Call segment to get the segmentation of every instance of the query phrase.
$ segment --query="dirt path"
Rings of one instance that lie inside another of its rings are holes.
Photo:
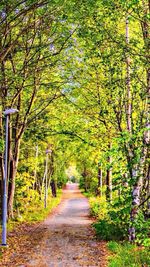
[[[103,267],[107,266],[106,257],[106,252],[105,243],[96,241],[91,225],[92,221],[89,217],[89,207],[87,199],[81,194],[76,185],[70,184],[64,192],[64,197],[62,202],[56,210],[56,211],[53,215],[48,217],[32,234],[29,239],[29,235],[28,233],[25,243],[26,249],[19,249],[19,252],[12,253],[11,260],[12,263],[6,262],[4,266],[15,267],[13,266],[24,267],[77,267],[84,266],[97,267],[95,266]]]

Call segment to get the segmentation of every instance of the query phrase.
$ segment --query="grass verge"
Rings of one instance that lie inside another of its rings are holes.
[[[140,246],[131,244],[128,242],[122,240],[127,240],[128,232],[128,222],[125,216],[126,214],[124,208],[120,210],[114,207],[109,205],[104,197],[101,198],[97,197],[90,197],[89,200],[90,208],[90,212],[93,217],[97,220],[93,225],[95,229],[96,233],[98,239],[108,241],[107,245],[110,252],[109,262],[108,267],[150,267],[150,240],[147,236],[143,238]],[[146,223],[142,225],[140,229],[146,229],[147,232],[148,228]],[[140,235],[144,233],[141,231]]]
[[[8,232],[12,231],[14,228],[20,224],[25,223],[35,223],[43,221],[52,211],[55,207],[57,207],[60,202],[61,202],[62,190],[58,190],[56,199],[55,197],[54,199],[51,195],[48,197],[47,204],[47,208],[44,208],[44,200],[34,201],[29,204],[24,210],[23,213],[19,214],[19,217],[18,215],[13,219],[9,220],[8,224],[7,225]],[[1,227],[0,229],[0,234],[1,232]]]
[[[25,212],[23,216],[23,220],[27,222],[33,222],[42,221],[47,217],[49,213],[51,213],[54,208],[59,204],[61,200],[61,196],[62,194],[60,190],[57,192],[57,196],[58,197],[54,198],[50,196],[47,201],[47,206],[48,207],[44,208],[44,201],[40,201],[40,202],[32,206]]]
[[[146,267],[150,266],[150,250],[147,248],[143,247],[139,247],[135,245],[133,245],[127,242],[125,243],[121,243],[113,241],[109,241],[107,247],[108,245],[108,248],[111,252],[111,256],[109,256],[109,263],[108,267]]]

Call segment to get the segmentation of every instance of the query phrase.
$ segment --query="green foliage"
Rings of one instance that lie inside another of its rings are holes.
[[[99,222],[96,227],[98,233],[108,240],[127,237],[131,207],[132,189],[142,175],[141,199],[146,193],[149,164],[147,157],[147,146],[144,138],[147,128],[145,128],[147,117],[147,98],[148,42],[145,37],[147,32],[148,14],[146,1],[133,0],[129,1],[118,0],[86,1],[68,1],[56,0],[38,3],[38,1],[32,0],[25,1],[25,3],[9,0],[8,4],[4,0],[0,5],[1,28],[0,33],[1,38],[0,85],[0,105],[2,105],[2,111],[9,107],[16,107],[20,110],[17,115],[11,116],[12,136],[9,153],[17,170],[15,199],[14,204],[15,212],[24,213],[24,209],[30,210],[33,202],[37,206],[43,195],[43,186],[45,182],[45,151],[50,144],[52,148],[52,153],[48,163],[48,183],[52,178],[60,188],[67,182],[66,171],[74,162],[80,178],[80,187],[94,196],[102,191],[103,196],[110,185],[106,185],[106,172],[112,170],[112,182],[113,186],[112,197],[113,201],[110,206],[104,198],[90,198],[91,214],[98,218]],[[147,235],[149,224],[141,211],[134,222],[137,233],[137,239],[139,243],[143,242]],[[100,162],[102,170],[102,176],[103,189],[98,186],[98,167]],[[126,41],[126,19],[129,12],[129,45]],[[2,135],[4,125],[0,126],[0,152],[4,153]],[[138,168],[138,175],[134,178],[132,174],[135,167]],[[127,125],[130,116],[132,131],[128,131]],[[131,117],[128,113],[128,106],[131,101]],[[17,167],[19,151],[19,142],[21,145],[19,163]],[[130,63],[127,71],[127,57]],[[7,187],[11,188],[11,178]],[[36,154],[37,144],[40,152]],[[143,209],[147,209],[146,204]],[[130,87],[130,95],[128,91]]]
[[[106,218],[107,218],[108,210],[108,205],[106,201],[106,198],[104,197],[90,197],[89,201],[90,205],[90,211],[91,215],[97,218],[98,219],[102,219],[102,220]]]
[[[79,182],[79,188],[81,189],[85,189],[85,181],[83,177],[81,175]]]
[[[90,204],[91,214],[97,217],[98,221],[94,225],[98,238],[108,240],[121,240],[127,235],[129,222],[127,219],[129,213],[125,208],[125,207],[120,208],[120,207],[115,208],[111,205],[106,202],[106,198],[104,197],[97,197],[93,198],[90,198],[89,202]]]
[[[1,154],[4,150],[4,142],[1,138],[0,140],[0,152]]]
[[[133,224],[135,226],[136,230],[136,242],[139,244],[141,244],[148,247],[150,244],[149,232],[150,226],[150,220],[149,218],[145,218],[145,217],[142,211],[140,210],[137,215],[135,220]]]
[[[90,211],[92,216],[96,217],[98,221],[94,224],[98,238],[106,240],[120,240],[127,239],[128,237],[128,231],[130,223],[130,216],[129,218],[130,208],[129,203],[126,198],[126,204],[124,199],[121,200],[116,202],[114,200],[113,204],[108,204],[106,201],[105,197],[90,197],[89,199],[90,207]],[[143,211],[139,212],[135,221],[134,224],[136,228],[136,240],[138,244],[142,244],[146,246],[148,246],[149,242],[149,238],[148,237],[150,225],[150,220],[144,218]]]
[[[136,245],[132,245],[128,243],[121,244],[121,243],[111,241],[108,243],[108,247],[111,252],[112,252],[112,256],[109,257],[109,267],[132,267],[136,267],[149,266],[150,264],[150,252],[149,250],[142,247],[137,247]]]
[[[43,221],[47,216],[53,209],[54,208],[60,203],[61,199],[61,192],[59,189],[59,191],[56,198],[54,198],[50,195],[49,195],[47,203],[47,207],[48,208],[44,209],[44,201],[43,199],[38,201],[33,201],[30,205],[26,211],[25,209],[23,215],[22,213],[23,219],[23,221],[33,222],[38,221]]]
[[[34,194],[36,193],[33,191],[33,196],[30,191],[30,193],[27,201],[25,197],[23,198],[23,202],[20,200],[19,204],[14,220],[20,222],[30,222],[41,221],[45,219],[47,215],[51,212],[53,208],[57,206],[60,202],[61,198],[61,190],[59,190],[56,198],[53,198],[50,192],[49,193],[47,201],[47,208],[44,208],[44,200],[43,196],[42,199],[38,199],[40,198]],[[24,201],[24,206],[23,204]]]
[[[124,235],[124,229],[121,228],[112,221],[107,219],[104,219],[94,224],[95,230],[96,228],[96,233],[98,237],[99,238],[103,240],[109,241],[110,240],[122,240]]]
[[[89,191],[92,193],[96,193],[98,188],[97,183],[98,185],[97,177],[92,177],[90,183],[90,187]]]

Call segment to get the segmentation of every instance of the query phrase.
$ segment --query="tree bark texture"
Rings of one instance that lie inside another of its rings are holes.
[[[98,164],[98,188],[97,193],[101,198],[102,196],[102,168],[101,164]]]
[[[113,157],[109,156],[107,162],[108,160],[108,165],[106,173],[106,198],[108,202],[111,202],[112,200],[112,165],[111,167],[112,163],[112,158]],[[111,143],[110,143],[108,148],[111,149],[112,145]]]
[[[57,189],[56,182],[57,181],[52,180],[50,184],[51,186],[52,195],[53,197],[57,197],[57,192],[56,187]]]

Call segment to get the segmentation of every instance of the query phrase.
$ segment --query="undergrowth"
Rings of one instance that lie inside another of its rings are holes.
[[[62,191],[60,190],[58,190],[57,195],[57,197],[55,198],[50,195],[49,196],[47,200],[47,208],[44,208],[44,200],[34,200],[24,207],[25,208],[20,210],[22,211],[18,213],[15,213],[14,219],[10,219],[7,226],[8,231],[12,231],[16,225],[26,222],[27,223],[31,223],[43,221],[54,208],[60,203],[61,199]]]
[[[127,240],[128,238],[128,231],[130,223],[130,209],[128,203],[129,202],[120,202],[119,205],[115,201],[111,204],[106,201],[105,197],[90,197],[89,199],[91,216],[94,216],[97,220],[93,227],[95,227],[98,238],[108,241],[112,240],[116,241],[117,240]],[[149,246],[147,245],[150,244],[150,240],[148,234],[149,234],[150,224],[150,220],[144,218],[144,216],[140,210],[135,221],[136,231],[136,240],[139,245]]]
[[[61,199],[61,192],[60,190],[57,194],[57,197],[55,198],[51,196],[50,195],[47,201],[47,208],[44,208],[44,202],[43,200],[38,202],[38,206],[37,203],[34,204],[29,207],[28,210],[25,211],[23,215],[23,221],[29,222],[36,221],[40,221],[44,220],[53,209],[55,207],[60,203]]]
[[[142,214],[139,211],[139,215],[136,221],[136,227],[137,231],[136,236],[137,245],[133,245],[128,242],[128,235],[129,221],[130,223],[129,216],[130,212],[128,207],[128,203],[123,202],[119,207],[114,200],[113,204],[109,204],[104,197],[90,197],[89,199],[91,215],[95,217],[97,221],[93,225],[96,231],[97,238],[108,241],[108,247],[112,254],[109,258],[109,267],[146,267],[150,266],[150,252],[148,248],[150,248],[150,239],[148,235],[150,223],[149,220],[145,220]]]
[[[149,248],[139,247],[135,245],[130,245],[132,244],[125,242],[127,243],[122,244],[118,242],[112,241],[111,240],[108,244],[108,247],[111,252],[111,256],[109,258],[109,262],[108,267],[146,267],[150,266],[150,251],[147,249]]]

